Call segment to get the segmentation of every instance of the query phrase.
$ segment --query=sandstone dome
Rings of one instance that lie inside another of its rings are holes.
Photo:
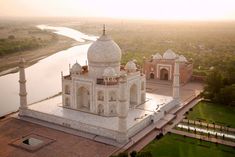
[[[156,53],[153,57],[153,59],[162,59],[162,56],[158,53]]]
[[[88,61],[90,63],[113,63],[120,62],[121,58],[121,50],[119,46],[108,36],[104,34],[99,38],[89,47],[87,55]]]
[[[170,49],[168,49],[163,55],[163,59],[174,59],[178,56]]]
[[[182,62],[187,62],[187,59],[182,55],[179,56],[179,61]]]

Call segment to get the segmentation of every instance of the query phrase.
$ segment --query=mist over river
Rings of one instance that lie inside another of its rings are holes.
[[[40,29],[53,31],[54,33],[68,37],[74,39],[82,44],[77,46],[72,46],[72,47],[62,51],[60,51],[52,55],[41,60],[35,64],[25,69],[26,77],[27,83],[26,81],[27,90],[28,96],[27,94],[28,104],[36,102],[54,95],[61,92],[61,70],[65,74],[69,74],[69,63],[71,65],[77,61],[80,65],[85,65],[87,58],[87,51],[91,43],[87,44],[86,40],[87,41],[92,41],[96,40],[97,36],[91,36],[70,28],[64,27],[55,27],[44,25],[38,25],[37,27]],[[19,82],[18,84],[19,77],[19,73],[11,73],[13,74],[8,74],[0,77],[0,117],[7,114],[18,110],[19,106]]]

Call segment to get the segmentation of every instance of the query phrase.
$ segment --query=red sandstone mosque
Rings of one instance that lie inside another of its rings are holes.
[[[179,58],[180,63],[179,67],[180,79],[180,83],[187,83],[191,78],[193,70],[193,66],[192,62],[188,61],[183,55],[179,55],[174,52],[170,49],[169,49],[162,55],[158,53],[157,53],[150,58],[151,59],[146,59],[144,62],[144,72],[146,76],[146,79],[166,80],[172,81],[173,80],[174,68],[175,59],[178,58]]]

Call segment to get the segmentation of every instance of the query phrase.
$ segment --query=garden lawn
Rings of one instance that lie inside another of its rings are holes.
[[[169,134],[169,133],[159,140],[155,140],[148,144],[142,151],[150,151],[154,157],[211,157],[209,156],[216,157],[234,157],[235,155],[235,149],[231,147],[226,146],[213,143],[209,142],[201,141],[200,140],[182,136],[183,135]]]
[[[189,111],[187,117],[188,119],[195,120],[200,120],[200,119],[208,122],[209,123],[214,123],[226,126],[230,125],[228,126],[235,128],[235,107],[222,105],[201,101],[193,108],[193,111]]]

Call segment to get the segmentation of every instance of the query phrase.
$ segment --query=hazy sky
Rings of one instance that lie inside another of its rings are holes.
[[[0,0],[0,16],[25,16],[29,17],[34,16],[38,16],[42,17],[47,16],[65,16],[88,17],[104,17],[123,18],[146,19],[174,20],[235,20],[235,0]]]

